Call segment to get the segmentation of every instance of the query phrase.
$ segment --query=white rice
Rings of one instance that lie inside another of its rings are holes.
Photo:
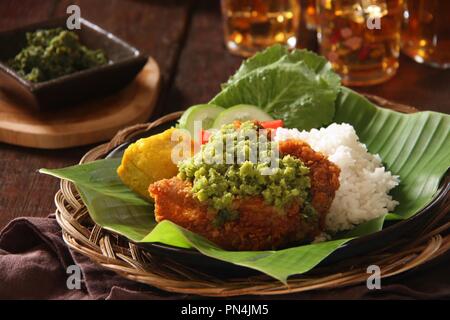
[[[326,219],[326,225],[327,231],[334,232],[350,229],[359,224],[381,216],[393,210],[398,203],[388,194],[391,189],[398,185],[399,177],[391,174],[382,164],[379,155],[373,155],[368,152],[366,146],[360,142],[353,127],[348,124],[334,124],[320,130],[302,131],[291,129],[279,128],[276,132],[275,141],[281,141],[291,139],[299,139],[307,142],[314,150],[324,154],[341,169],[339,180],[340,184]]]

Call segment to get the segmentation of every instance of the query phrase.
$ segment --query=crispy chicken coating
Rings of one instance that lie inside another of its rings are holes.
[[[282,141],[279,145],[281,155],[289,154],[301,159],[310,170],[311,188],[311,203],[318,215],[309,216],[302,214],[300,204],[294,201],[282,209],[269,205],[261,197],[245,198],[233,201],[233,210],[239,213],[235,220],[228,220],[219,226],[215,224],[218,213],[210,209],[193,196],[191,183],[175,177],[158,181],[150,185],[149,192],[155,201],[155,217],[158,222],[167,219],[185,228],[201,235],[225,249],[230,250],[266,250],[284,247],[294,242],[311,240],[323,230],[325,217],[338,187],[339,168],[333,164],[323,155],[311,149],[307,143],[298,140]]]
[[[272,206],[266,204],[261,197],[236,200],[233,206],[239,214],[239,218],[235,220],[226,222],[220,227],[215,226],[216,213],[208,209],[207,205],[200,203],[193,195],[191,191],[192,186],[190,182],[175,178],[161,180],[151,185],[148,191],[155,200],[155,217],[158,222],[167,219],[205,237],[225,249],[234,250],[259,250],[277,248],[297,239],[308,235],[313,236],[316,232],[317,226],[307,224],[299,215],[299,203],[293,203],[282,211]]]
[[[337,189],[339,188],[339,179],[340,169],[326,158],[322,153],[314,151],[306,142],[299,140],[288,140],[279,142],[279,148],[280,154],[289,154],[302,160],[304,163],[310,170],[312,205],[319,214],[320,218],[321,228],[325,227],[324,226],[326,214],[329,210]]]

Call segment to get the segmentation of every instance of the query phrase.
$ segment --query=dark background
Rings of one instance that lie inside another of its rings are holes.
[[[156,59],[160,66],[163,82],[157,110],[151,119],[155,119],[166,113],[187,108],[191,105],[207,101],[218,92],[220,83],[224,82],[239,65],[242,59],[228,53],[224,48],[219,0],[174,1],[170,0],[153,1],[97,0],[74,1],[58,0],[0,0],[0,27],[1,31],[36,22],[53,17],[66,15],[67,6],[74,3],[80,6],[82,16],[131,43]],[[0,229],[12,219],[19,216],[45,216],[54,211],[53,197],[59,186],[57,179],[38,174],[36,170],[43,167],[52,168],[62,167],[77,163],[83,154],[93,146],[88,146],[54,151],[25,148],[0,143]],[[381,85],[356,90],[378,95],[394,101],[414,106],[420,109],[450,113],[450,71],[440,70],[418,64],[406,57],[401,56],[399,73],[391,80]],[[300,36],[300,46],[315,50],[317,46],[314,33],[302,29]]]

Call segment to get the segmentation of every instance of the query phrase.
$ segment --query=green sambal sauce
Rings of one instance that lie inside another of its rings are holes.
[[[23,78],[32,82],[40,82],[49,80],[78,71],[106,64],[108,60],[105,54],[102,50],[92,50],[81,44],[78,35],[74,32],[58,28],[34,31],[36,32],[26,32],[26,46],[12,59],[7,64]]]
[[[233,207],[233,201],[238,198],[261,196],[266,203],[281,209],[295,200],[305,208],[310,207],[308,199],[311,185],[309,175],[309,169],[301,160],[289,155],[278,157],[271,157],[273,150],[277,147],[276,143],[268,139],[262,153],[265,157],[258,157],[257,162],[250,158],[250,150],[261,148],[260,140],[251,139],[253,132],[258,132],[256,126],[252,121],[243,122],[238,129],[232,124],[223,126],[220,131],[213,134],[207,143],[202,146],[201,151],[192,157],[179,163],[179,178],[192,182],[192,191],[199,201],[207,204],[212,209],[217,212],[218,224],[238,218],[238,216]],[[237,161],[239,153],[246,156],[239,158],[243,161]],[[233,159],[232,165],[224,160]],[[222,163],[218,163],[217,159],[223,159]],[[228,143],[231,147],[223,147]],[[268,159],[273,159],[270,163]]]

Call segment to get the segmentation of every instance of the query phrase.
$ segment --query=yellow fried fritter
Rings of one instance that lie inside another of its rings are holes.
[[[149,184],[164,178],[169,178],[175,176],[178,171],[177,165],[172,161],[171,157],[172,149],[176,144],[171,138],[175,128],[171,128],[161,133],[145,138],[140,139],[130,145],[126,150],[123,156],[121,164],[117,170],[117,172],[122,181],[134,191],[146,198],[150,198],[148,192],[148,188]]]

